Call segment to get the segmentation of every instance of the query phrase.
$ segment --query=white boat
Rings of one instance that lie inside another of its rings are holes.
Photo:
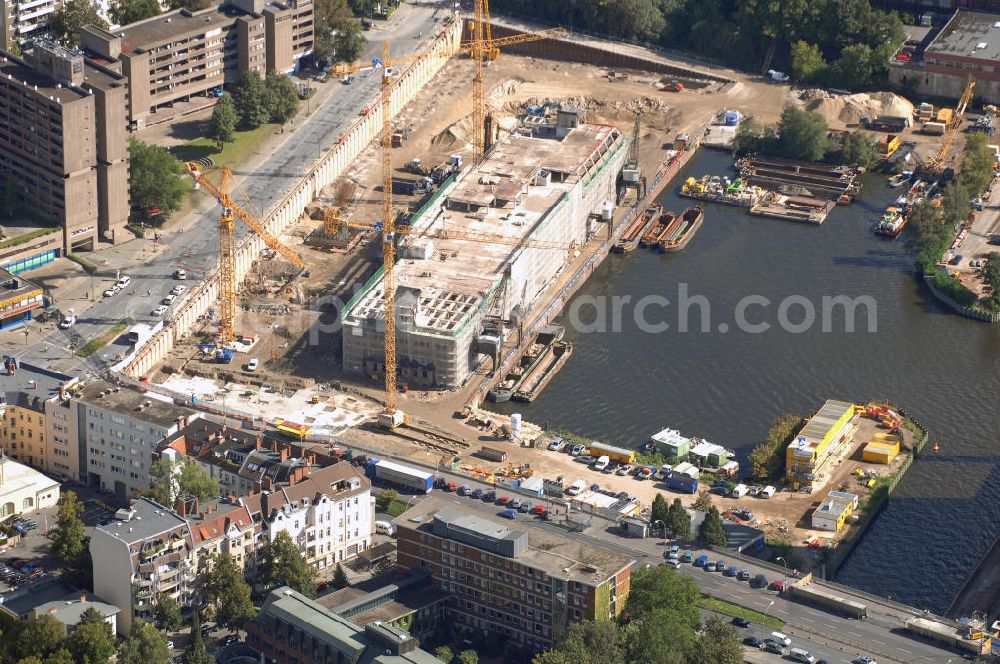
[[[913,176],[913,171],[904,171],[889,178],[888,182],[888,186],[892,188],[898,188],[909,182]]]

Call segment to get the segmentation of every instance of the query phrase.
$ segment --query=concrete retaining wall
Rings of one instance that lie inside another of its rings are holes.
[[[338,141],[314,167],[305,173],[299,183],[271,208],[259,221],[277,237],[290,225],[298,220],[320,191],[340,176],[368,145],[377,138],[382,126],[381,108],[377,94],[368,104],[371,112],[355,121],[342,135]],[[199,318],[219,300],[219,277],[217,268],[175,308],[174,317],[163,331],[150,339],[123,371],[125,375],[136,378],[146,375],[169,353],[175,342],[187,335],[195,326]],[[391,113],[394,118],[459,49],[462,22],[456,21],[444,28],[422,58],[402,70],[394,84]],[[252,234],[245,237],[237,248],[237,280],[242,281],[265,246],[261,238]]]
[[[935,287],[932,280],[929,276],[924,275],[923,280],[935,297],[954,311],[962,316],[980,321],[994,324],[1000,322],[1000,313],[996,312],[989,312],[985,310],[964,305],[958,303]]]

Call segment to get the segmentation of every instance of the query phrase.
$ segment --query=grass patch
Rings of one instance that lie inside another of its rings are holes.
[[[92,274],[96,273],[98,269],[97,265],[88,259],[78,254],[70,253],[66,254],[66,258],[79,264],[87,273]]]
[[[761,612],[724,600],[706,595],[702,595],[698,603],[701,608],[732,617],[740,617],[771,628],[780,629],[784,627],[784,621],[772,615],[766,615]]]
[[[280,125],[274,124],[266,124],[252,130],[235,132],[233,141],[226,143],[220,152],[214,140],[205,137],[199,138],[182,145],[170,148],[170,152],[178,159],[183,162],[208,157],[217,165],[227,164],[237,166],[243,163],[254,149],[271,134],[279,130]]]
[[[129,325],[129,321],[125,320],[120,322],[112,327],[111,329],[90,341],[76,351],[76,355],[83,358],[88,358],[120,335]]]
[[[398,500],[392,500],[385,509],[385,512],[392,517],[397,517],[399,516],[409,509],[410,506],[405,502]]]
[[[56,233],[60,230],[55,227],[40,228],[35,230],[0,242],[0,249],[22,245],[38,238],[52,233]]]

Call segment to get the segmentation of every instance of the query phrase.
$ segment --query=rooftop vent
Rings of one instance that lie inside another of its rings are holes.
[[[987,48],[988,44],[987,42],[978,42],[976,46],[977,49],[983,49]]]

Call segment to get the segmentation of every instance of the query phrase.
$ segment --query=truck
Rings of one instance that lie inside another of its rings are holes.
[[[484,446],[475,454],[479,457],[490,461],[503,462],[507,460],[507,454],[505,451]]]
[[[368,462],[366,468],[366,475],[372,480],[379,480],[388,484],[423,493],[430,493],[433,487],[434,479],[433,473],[417,469],[401,464],[372,458]]]
[[[215,351],[215,357],[216,363],[225,364],[231,363],[233,359],[234,355],[233,350],[229,349],[220,348]]]
[[[865,115],[861,119],[862,126],[871,130],[899,133],[906,129],[910,124],[909,118],[898,116],[878,116],[872,120]]]
[[[681,472],[672,471],[665,480],[666,487],[672,490],[694,494],[698,492],[698,480],[687,475]]]
[[[434,186],[434,182],[431,178],[425,177],[420,177],[411,179],[407,178],[398,178],[394,177],[392,181],[393,194],[402,195],[420,196],[432,190]]]
[[[590,444],[588,453],[592,456],[596,457],[607,456],[611,461],[615,461],[624,464],[633,464],[635,461],[635,451],[605,444],[597,441],[595,441]]]
[[[453,154],[444,162],[433,169],[431,173],[431,177],[434,183],[439,185],[444,182],[447,178],[461,169],[462,163],[461,155]]]
[[[921,129],[922,133],[932,135],[944,135],[947,127],[944,123],[938,122],[924,122]]]

